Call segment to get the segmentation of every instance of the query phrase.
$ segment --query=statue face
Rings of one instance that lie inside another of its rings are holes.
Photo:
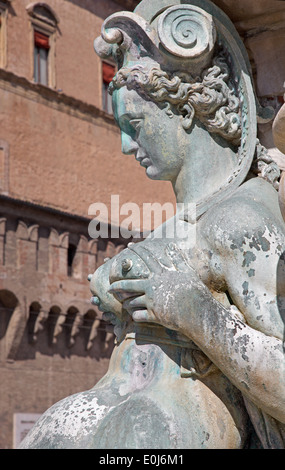
[[[113,106],[115,118],[121,130],[122,151],[126,154],[134,154],[136,159],[146,170],[147,176],[152,179],[175,181],[184,163],[184,157],[189,140],[189,136],[181,126],[181,118],[175,114],[171,119],[166,113],[166,109],[161,109],[156,103],[142,98],[135,90],[128,90],[125,86],[113,92]]]

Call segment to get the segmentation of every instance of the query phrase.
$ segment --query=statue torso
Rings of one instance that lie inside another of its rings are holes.
[[[249,444],[252,429],[242,395],[191,340],[159,325],[137,324],[130,320],[126,326],[123,334],[112,355],[108,372],[93,389],[67,398],[52,407],[44,416],[24,445],[29,446],[32,441],[34,447],[91,448],[243,448]],[[227,296],[223,290],[222,276],[215,261],[214,242],[210,247],[207,243],[207,214],[198,224],[196,235],[196,242],[191,249],[185,251],[188,261],[200,276],[216,298],[227,307],[230,305]],[[163,260],[164,243],[170,240],[160,240],[157,246],[156,256]],[[38,432],[49,423],[49,438]],[[150,246],[155,250],[153,240]],[[73,435],[70,434],[70,426],[73,430]],[[127,253],[122,252],[122,259]],[[245,192],[242,197],[247,197]]]

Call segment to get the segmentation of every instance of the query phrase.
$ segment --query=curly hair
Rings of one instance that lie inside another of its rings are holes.
[[[211,66],[203,71],[200,77],[194,79],[189,73],[179,72],[170,75],[161,69],[158,64],[154,66],[137,65],[130,67],[122,67],[115,76],[109,87],[109,91],[112,95],[114,90],[126,86],[129,90],[133,89],[155,102],[163,104],[166,108],[166,112],[169,116],[173,116],[173,109],[184,117],[182,125],[186,130],[190,128],[195,116],[205,125],[209,132],[218,134],[235,145],[239,145],[241,138],[241,117],[240,101],[233,82],[230,78],[230,72],[223,53],[221,53],[214,58]]]

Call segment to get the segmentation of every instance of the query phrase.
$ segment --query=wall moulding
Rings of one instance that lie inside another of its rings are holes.
[[[60,92],[57,91],[43,85],[34,83],[23,77],[20,77],[10,72],[4,70],[0,70],[0,89],[16,94],[27,99],[50,107],[56,110],[97,125],[109,126],[117,132],[117,128],[113,116],[94,106]]]
[[[44,2],[34,2],[27,5],[26,9],[28,13],[31,17],[35,18],[41,21],[52,25],[55,26],[59,24],[60,20],[58,16],[54,10],[47,4]]]

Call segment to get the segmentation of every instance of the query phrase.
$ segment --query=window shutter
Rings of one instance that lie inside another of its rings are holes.
[[[48,49],[50,48],[49,41],[49,37],[37,31],[34,31],[34,36],[35,46],[46,49]]]
[[[115,74],[115,66],[112,65],[105,62],[102,63],[103,73],[103,81],[105,84],[109,84],[112,80]]]

